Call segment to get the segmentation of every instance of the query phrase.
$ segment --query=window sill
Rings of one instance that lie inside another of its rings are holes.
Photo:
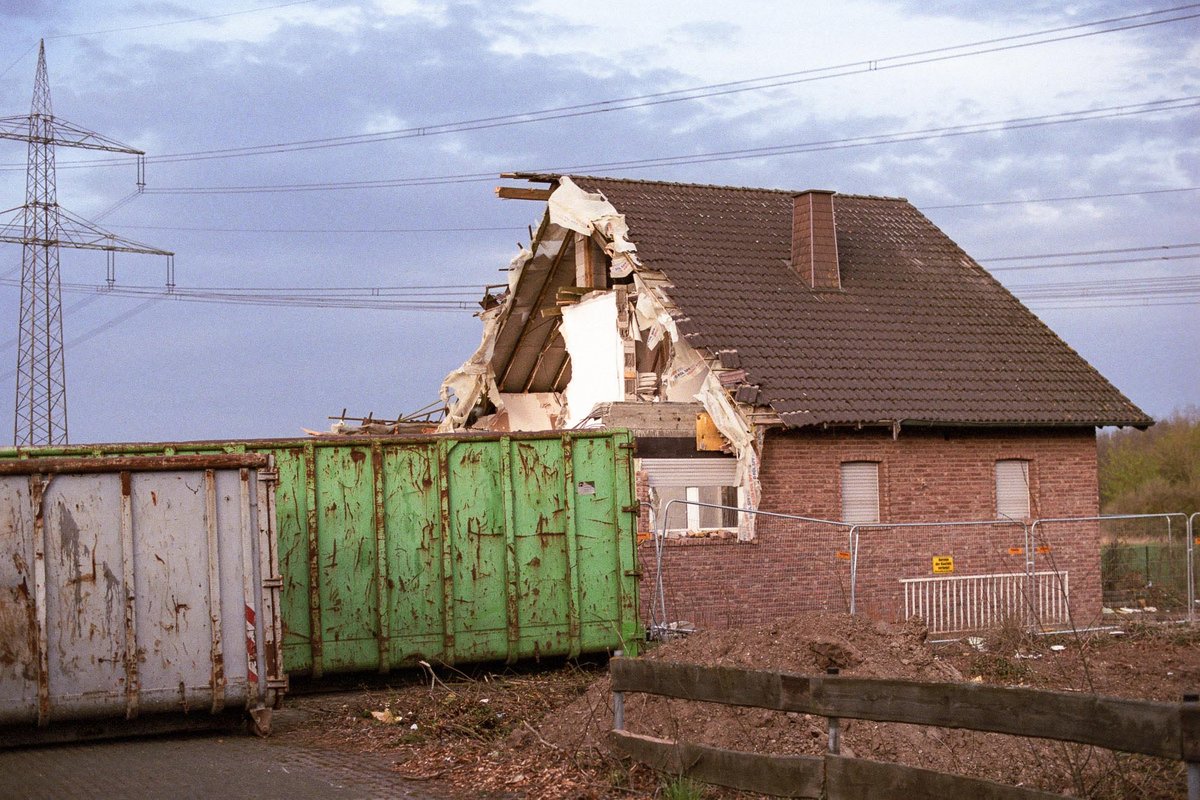
[[[684,534],[668,533],[663,540],[665,547],[675,547],[721,545],[756,544],[755,540],[740,541],[735,530],[720,529],[690,532]],[[646,540],[638,543],[652,546],[655,537],[651,536]]]

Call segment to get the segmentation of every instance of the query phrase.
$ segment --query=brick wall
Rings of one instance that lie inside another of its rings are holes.
[[[772,433],[765,440],[761,476],[763,492],[762,510],[837,521],[841,516],[840,474],[843,461],[879,462],[880,518],[887,523],[989,520],[995,517],[995,461],[1003,459],[1028,459],[1032,517],[1089,517],[1098,513],[1095,435],[1093,430],[948,430],[906,429],[894,440],[890,431]],[[850,595],[850,546],[847,531],[836,526],[761,517],[754,543],[719,540],[669,540],[662,553],[668,617],[708,627],[766,622],[810,610],[848,610]],[[1025,570],[1025,530],[1022,524],[990,527],[902,528],[860,533],[856,610],[879,618],[898,619],[904,615],[901,579],[932,576],[932,556],[953,556],[955,575],[1019,573]],[[1066,523],[1043,527],[1036,568],[1065,570],[1069,574],[1072,611],[1077,625],[1091,624],[1100,613],[1100,544],[1096,523]],[[654,542],[641,544],[643,616],[647,619],[656,575]]]

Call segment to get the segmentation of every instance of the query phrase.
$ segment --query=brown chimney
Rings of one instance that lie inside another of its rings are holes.
[[[841,289],[833,203],[834,192],[829,190],[809,190],[793,196],[792,253],[792,268],[813,289]]]

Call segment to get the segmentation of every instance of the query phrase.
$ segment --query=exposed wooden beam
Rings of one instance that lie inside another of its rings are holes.
[[[501,199],[512,199],[523,200],[544,201],[548,200],[551,194],[551,190],[547,189],[536,189],[532,188],[499,186],[495,188],[496,195]]]

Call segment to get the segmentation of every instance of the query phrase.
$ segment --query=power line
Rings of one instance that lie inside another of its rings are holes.
[[[160,298],[153,298],[108,320],[78,336],[66,342],[65,347],[73,347],[88,341],[137,315],[159,301]],[[0,382],[10,379],[16,375],[16,370],[11,370],[0,377]]]
[[[390,310],[477,310],[481,287],[477,285],[444,285],[381,287],[197,287],[107,286],[62,282],[62,292],[121,297],[168,299],[184,302],[238,305]],[[19,285],[15,280],[0,280],[0,285]]]
[[[1077,304],[1068,303],[1055,305],[1045,305],[1035,300],[1030,301],[1028,305],[1043,310],[1080,310],[1103,309],[1135,308],[1150,307],[1174,307],[1200,305],[1200,299],[1175,301],[1162,301],[1145,299],[1147,300],[1124,302],[1088,302]]]
[[[669,156],[554,167],[522,171],[538,173],[578,173],[584,171],[608,169],[639,169],[696,164],[914,142],[994,132],[1018,130],[1200,107],[1200,94],[1148,102],[993,121],[809,142],[738,149],[679,156]],[[359,181],[214,187],[158,187],[145,189],[146,194],[168,194],[172,195],[278,193],[392,188],[494,181],[495,173],[487,172]]]
[[[1039,198],[1004,200],[993,200],[965,203],[921,206],[921,210],[931,210],[973,208],[977,207],[1060,202],[1097,199],[1104,199],[1174,193],[1200,191],[1200,186],[1137,191],[1079,195]]]
[[[228,158],[322,149],[528,124],[729,95],[939,62],[1178,22],[1200,17],[1200,12],[1161,20],[1149,18],[1200,8],[1200,2],[1165,9],[1086,22],[1072,25],[883,57],[760,77],[564,106],[363,134],[347,135],[241,147],[178,152],[149,157],[147,161],[166,163]],[[121,159],[102,159],[88,162],[63,162],[60,167],[121,163]],[[1128,24],[1059,36],[1051,35],[1116,23]]]
[[[1051,269],[1068,267],[1121,265],[1126,264],[1163,261],[1190,260],[1200,258],[1200,254],[1189,254],[1187,255],[1165,256],[1153,256],[1141,258],[1115,259],[1092,261],[1083,261],[1034,265],[1026,265],[990,268],[988,272],[1038,270]]]
[[[2,77],[10,71],[38,46],[39,42],[35,41],[32,45],[7,67],[0,73],[0,77]]]
[[[100,299],[102,295],[98,293],[83,298],[68,306],[63,309],[64,315],[70,314],[83,308],[91,304]],[[18,337],[11,337],[0,344],[0,350],[5,350],[17,344],[19,340]],[[14,281],[12,285],[17,285]]]
[[[1007,287],[1014,293],[1023,293],[1029,297],[1069,293],[1090,293],[1104,295],[1114,294],[1118,295],[1134,292],[1149,294],[1183,291],[1193,291],[1200,292],[1200,273],[1180,276],[1148,278],[1111,279],[1100,281],[1066,281],[1050,283],[1024,284]]]
[[[439,233],[522,231],[522,226],[479,226],[396,228],[264,228],[218,227],[164,226],[122,224],[121,228],[150,230],[207,232],[214,233],[299,234],[378,234]],[[1180,192],[1200,191],[1200,187],[1184,187],[1173,189],[1160,189],[1054,198],[1034,198],[1011,200],[996,200],[952,205],[918,206],[922,210],[975,207],[989,205],[1013,205],[1087,199],[1112,198]],[[1085,255],[1139,251],[1146,249],[1189,247],[1194,245],[1159,245],[1154,247],[1097,251],[1080,251],[1064,255]],[[1005,261],[1052,257],[1053,254],[1023,256],[976,258],[981,262]],[[9,277],[14,270],[0,277]]]
[[[504,226],[454,227],[381,228],[350,229],[280,228],[187,227],[178,226],[121,225],[126,228],[152,230],[230,233],[331,234],[388,234],[433,233],[486,232],[523,231],[524,227],[517,225]]]
[[[976,260],[982,262],[992,262],[1052,258],[1075,257],[1089,255],[1102,255],[1178,249],[1188,249],[1200,247],[1200,243],[1180,243],[1178,244],[1171,244],[1149,245],[1136,247],[1082,251],[1071,251],[1054,253],[1032,254],[986,258],[977,258]]]
[[[279,4],[192,18],[93,31],[47,35],[44,39],[53,39],[72,38],[149,29],[221,19],[289,7],[310,4],[317,0],[292,0],[294,1]]]

